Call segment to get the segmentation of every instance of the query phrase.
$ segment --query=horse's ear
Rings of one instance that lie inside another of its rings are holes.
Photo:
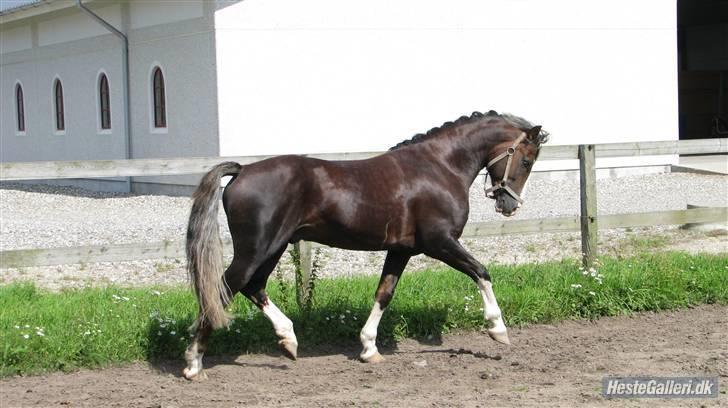
[[[532,141],[534,142],[538,140],[541,130],[542,126],[538,125],[540,126],[535,126],[526,132],[528,140]]]

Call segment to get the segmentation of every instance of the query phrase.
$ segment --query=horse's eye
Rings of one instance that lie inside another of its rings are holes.
[[[522,164],[526,169],[530,168],[532,164],[529,160],[525,159],[522,160]]]

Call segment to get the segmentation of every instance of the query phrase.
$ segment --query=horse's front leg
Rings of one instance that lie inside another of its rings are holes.
[[[400,277],[411,255],[389,251],[386,258],[378,287],[375,296],[375,302],[369,317],[360,333],[360,338],[363,348],[360,357],[363,362],[376,363],[384,360],[376,346],[376,340],[378,328],[384,310],[390,302],[393,296]]]
[[[486,278],[479,278],[477,282],[484,304],[484,316],[487,321],[490,321],[492,326],[487,331],[491,338],[503,344],[509,345],[510,343],[507,333],[507,329],[502,318],[502,314],[497,302],[495,295],[492,288],[492,284],[485,268],[484,269]]]
[[[424,253],[427,255],[442,261],[451,267],[464,273],[473,279],[478,285],[484,304],[484,318],[491,323],[488,333],[492,339],[504,344],[510,344],[505,324],[493,290],[490,276],[485,267],[469,254],[455,238],[449,238],[434,245]]]

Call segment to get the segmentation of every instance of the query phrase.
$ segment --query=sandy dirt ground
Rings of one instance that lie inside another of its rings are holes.
[[[709,407],[728,406],[728,306],[709,305],[679,311],[640,314],[630,317],[605,318],[595,322],[569,321],[555,325],[536,325],[521,329],[510,329],[511,347],[497,344],[481,333],[449,335],[428,343],[409,340],[401,342],[394,348],[382,351],[387,361],[370,366],[355,360],[359,347],[300,349],[298,361],[293,362],[276,355],[248,355],[226,358],[205,358],[208,381],[189,382],[181,378],[182,362],[139,363],[100,370],[83,370],[68,374],[58,373],[41,376],[7,378],[0,381],[0,405],[7,407],[86,406],[91,407],[221,407],[242,406],[341,407],[345,406],[396,407],[461,407],[628,406],[682,406]],[[601,378],[608,375],[631,376],[641,375],[660,376],[719,376],[722,391],[717,399],[642,400],[609,400],[601,397]]]

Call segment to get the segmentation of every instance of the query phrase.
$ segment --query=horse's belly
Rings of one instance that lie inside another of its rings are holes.
[[[364,250],[371,251],[386,250],[404,248],[410,248],[414,246],[414,240],[404,239],[400,236],[388,233],[390,228],[382,228],[382,232],[376,232],[366,228],[357,229],[347,228],[335,225],[326,225],[308,226],[304,225],[296,231],[291,241],[294,242],[302,240],[315,242],[332,247],[350,250]]]

